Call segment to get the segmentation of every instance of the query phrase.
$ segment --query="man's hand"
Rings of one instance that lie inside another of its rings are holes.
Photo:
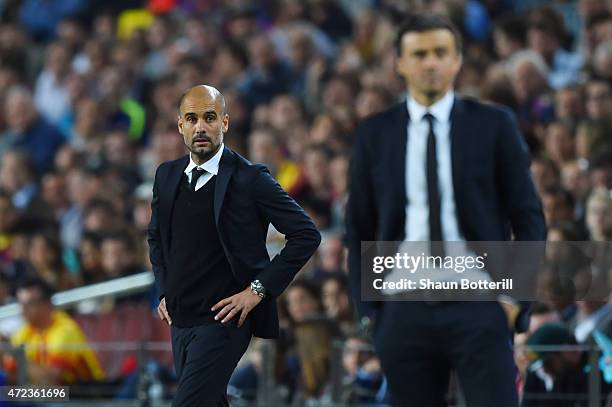
[[[256,294],[248,287],[245,290],[230,297],[223,299],[213,306],[211,310],[214,311],[219,308],[224,307],[215,315],[215,320],[221,319],[221,322],[224,323],[230,320],[240,311],[240,316],[238,324],[238,327],[242,326],[248,314],[262,299],[261,297]]]
[[[503,299],[498,301],[505,313],[508,321],[508,326],[511,331],[514,331],[517,318],[520,312],[520,307],[517,303],[509,301]]]
[[[170,326],[171,324],[171,319],[167,311],[166,306],[165,298],[166,297],[162,298],[159,305],[157,309],[157,312],[159,316],[162,321],[166,321]]]

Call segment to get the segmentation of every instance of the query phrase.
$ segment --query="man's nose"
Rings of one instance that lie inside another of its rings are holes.
[[[195,130],[197,133],[202,132],[204,132],[204,125],[205,121],[202,119],[198,119],[196,123]]]
[[[430,53],[425,57],[424,64],[425,68],[430,69],[436,69],[439,67],[440,59],[434,53]]]

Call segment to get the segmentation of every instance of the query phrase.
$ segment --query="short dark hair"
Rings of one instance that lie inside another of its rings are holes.
[[[396,40],[396,49],[397,55],[401,55],[401,51],[402,39],[405,34],[411,32],[416,32],[420,33],[428,31],[441,29],[450,31],[455,40],[456,49],[458,53],[462,53],[462,39],[461,34],[455,25],[448,19],[442,16],[434,14],[419,14],[409,16],[399,30]]]
[[[47,301],[51,301],[51,299],[54,293],[54,290],[47,282],[40,278],[35,276],[32,276],[27,278],[18,286],[17,290],[28,289],[38,289],[41,294],[42,298]]]
[[[321,294],[320,287],[317,283],[310,279],[305,277],[301,277],[294,279],[291,283],[288,288],[300,288],[307,292],[310,296],[318,302],[320,302],[321,298]]]
[[[124,229],[105,233],[101,238],[101,245],[106,241],[115,241],[120,242],[123,246],[128,252],[133,253],[138,250],[138,245],[134,238],[133,234],[131,234],[129,230]]]
[[[345,273],[341,272],[331,272],[324,276],[321,281],[321,288],[329,281],[334,281],[339,285],[340,289],[345,291],[348,296],[348,279]]]
[[[575,200],[571,193],[565,189],[560,186],[556,185],[545,189],[542,194],[544,196],[553,196],[561,199],[564,205],[568,208],[575,208]]]
[[[590,157],[589,162],[589,170],[597,170],[604,169],[612,167],[612,148],[608,147],[596,152]]]
[[[527,41],[526,34],[527,27],[527,23],[523,17],[519,15],[515,14],[505,14],[498,20],[494,26],[494,29],[502,33],[506,36],[513,40],[519,42],[523,46],[525,46]]]

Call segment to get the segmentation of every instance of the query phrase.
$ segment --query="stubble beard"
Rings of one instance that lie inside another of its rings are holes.
[[[211,140],[211,147],[208,148],[204,147],[194,147],[192,144],[189,148],[189,151],[202,162],[206,162],[215,155],[218,150],[220,146],[220,143],[213,145]]]

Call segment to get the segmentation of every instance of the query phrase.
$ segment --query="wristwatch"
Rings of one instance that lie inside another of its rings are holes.
[[[251,282],[250,287],[253,292],[254,293],[263,299],[266,295],[265,293],[265,289],[262,284],[259,280],[253,280],[255,281]]]

